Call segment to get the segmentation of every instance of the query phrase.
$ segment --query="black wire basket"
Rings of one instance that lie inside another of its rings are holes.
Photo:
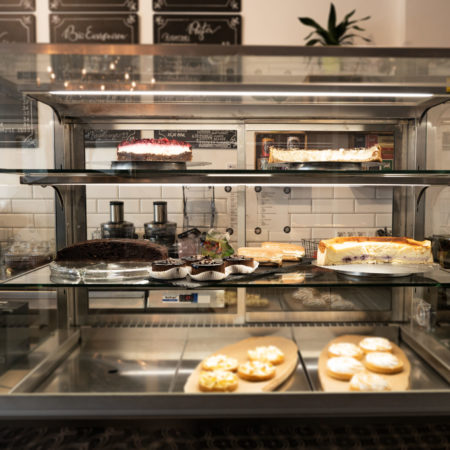
[[[304,247],[305,251],[305,257],[307,258],[316,259],[317,257],[317,251],[319,242],[323,239],[317,238],[315,239],[302,239],[302,246]]]

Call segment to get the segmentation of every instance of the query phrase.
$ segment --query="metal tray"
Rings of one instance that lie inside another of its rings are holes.
[[[316,264],[316,266],[334,271],[341,275],[360,278],[394,278],[426,273],[434,269],[435,265],[429,264],[394,265],[392,264],[351,264],[343,265],[323,266]]]

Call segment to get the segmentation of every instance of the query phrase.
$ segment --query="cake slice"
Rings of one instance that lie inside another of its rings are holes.
[[[320,241],[317,256],[317,265],[362,264],[421,264],[432,263],[431,242],[427,240],[423,241],[418,241],[404,237],[339,237]]]
[[[351,149],[328,149],[324,150],[316,149],[293,149],[289,150],[281,148],[269,147],[269,163],[293,163],[316,162],[349,162],[353,163],[370,162],[382,162],[381,149],[379,145],[375,145],[369,148]]]
[[[117,148],[117,157],[118,161],[149,161],[172,162],[183,162],[192,160],[192,152],[191,145],[181,141],[164,139],[141,139],[121,142]]]
[[[305,250],[302,246],[294,244],[288,243],[268,242],[264,242],[260,245],[264,248],[272,249],[277,251],[281,253],[283,261],[297,261],[305,255]]]

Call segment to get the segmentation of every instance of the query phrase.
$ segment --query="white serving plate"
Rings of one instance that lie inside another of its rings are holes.
[[[423,274],[433,270],[435,266],[432,264],[415,264],[407,265],[385,264],[354,264],[336,265],[326,266],[315,264],[315,266],[335,271],[340,274],[357,277],[384,277],[382,278],[391,277],[403,277],[418,274]]]

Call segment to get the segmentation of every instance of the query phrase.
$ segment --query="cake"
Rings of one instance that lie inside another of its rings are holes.
[[[238,249],[238,255],[247,257],[252,258],[262,264],[272,264],[281,265],[283,260],[283,256],[281,252],[277,250],[273,249],[258,247],[242,247]]]
[[[363,358],[364,354],[362,350],[356,345],[352,343],[339,342],[332,344],[328,347],[328,357],[339,357],[343,356],[355,358],[359,360]]]
[[[153,261],[152,266],[152,271],[155,272],[160,272],[169,270],[174,268],[178,268],[185,267],[185,263],[181,260],[179,259],[167,258],[169,259]]]
[[[287,243],[268,242],[264,242],[260,245],[264,248],[272,249],[277,251],[281,253],[283,261],[296,261],[300,259],[305,255],[305,251],[304,247],[295,244]]]
[[[236,371],[238,367],[238,361],[234,358],[227,357],[226,355],[220,354],[216,354],[218,355],[213,355],[205,359],[202,364],[202,369],[207,371],[218,370],[232,371]]]
[[[222,370],[217,370],[215,371],[204,371],[200,373],[199,378],[198,386],[201,391],[206,392],[228,392],[235,391],[238,386],[238,377],[233,372]]]
[[[359,342],[359,346],[365,353],[374,352],[391,352],[393,349],[392,345],[388,339],[380,337],[368,337]]]
[[[249,267],[253,267],[254,262],[253,258],[240,255],[235,255],[224,258],[224,261],[227,267],[234,265],[243,265]]]
[[[263,381],[271,379],[275,376],[276,369],[274,365],[269,362],[255,361],[249,361],[239,365],[237,374],[238,373],[239,377],[248,381]]]
[[[168,257],[167,248],[163,246],[155,244],[145,240],[127,239],[96,239],[94,240],[84,241],[64,248],[58,251],[56,259],[57,262],[109,262],[132,261],[144,262],[165,259]]]
[[[375,374],[363,372],[359,372],[352,377],[349,384],[349,389],[352,391],[372,391],[379,392],[392,390],[387,380],[382,377],[382,376]]]
[[[404,237],[339,237],[320,241],[318,248],[317,259],[317,265],[360,264],[423,264],[432,263],[431,242],[427,240],[423,241],[417,241],[413,239]]]
[[[317,162],[349,162],[353,163],[370,162],[382,162],[381,149],[377,144],[369,148],[341,149],[328,149],[324,150],[314,149],[287,149],[272,147],[269,148],[269,163],[294,163]]]
[[[263,346],[257,347],[252,350],[248,350],[248,356],[251,361],[269,362],[274,365],[281,364],[284,360],[284,353],[276,346],[271,345],[269,346]]]
[[[207,257],[200,255],[194,255],[185,257],[180,258],[189,266],[192,266],[193,263],[197,263],[205,259]]]
[[[331,377],[341,380],[345,380],[346,381],[351,379],[353,375],[364,370],[364,366],[361,362],[356,359],[352,357],[333,357],[328,359],[326,364],[327,370],[327,374]]]
[[[191,274],[194,275],[200,274],[206,272],[211,272],[209,271],[216,272],[225,273],[225,265],[222,260],[206,258],[196,263],[192,263],[192,270]]]
[[[371,352],[366,355],[364,362],[368,370],[375,372],[386,374],[390,374],[397,373],[402,371],[404,365],[402,361],[390,352]]]
[[[144,139],[125,141],[121,142],[117,148],[117,157],[118,161],[149,161],[172,162],[177,162],[192,161],[192,152],[191,145],[181,141],[164,139]]]

